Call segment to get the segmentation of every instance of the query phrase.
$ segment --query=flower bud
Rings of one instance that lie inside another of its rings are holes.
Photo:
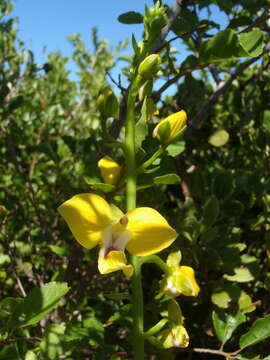
[[[153,136],[158,138],[164,145],[167,145],[176,140],[179,138],[183,131],[186,126],[187,116],[186,111],[182,110],[178,112],[170,115],[157,124],[153,132]]]
[[[103,91],[99,96],[97,100],[97,105],[99,110],[104,118],[112,117],[117,118],[119,114],[119,105],[117,97],[115,95],[112,90],[108,87],[103,90]]]
[[[99,168],[104,182],[111,185],[115,185],[118,181],[120,176],[121,171],[121,167],[118,163],[113,160],[108,156],[107,156],[105,157],[104,157],[98,161],[98,166]]]
[[[187,266],[180,266],[173,271],[172,275],[165,277],[161,280],[161,290],[167,295],[172,297],[176,297],[182,294],[188,296],[197,296],[200,290],[200,289],[196,281],[194,271],[191,267]]]
[[[159,334],[157,338],[166,349],[174,347],[182,348],[186,348],[189,344],[189,336],[184,326],[182,325],[175,325],[177,326],[172,326],[169,328],[163,331]]]
[[[139,75],[144,79],[150,79],[154,77],[159,69],[161,61],[161,59],[159,55],[157,54],[152,54],[148,56],[140,63],[138,70]]]

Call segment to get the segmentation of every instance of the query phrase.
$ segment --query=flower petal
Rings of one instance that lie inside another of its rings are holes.
[[[130,265],[126,265],[127,260],[125,255],[124,252],[120,251],[112,250],[104,257],[102,252],[100,253],[98,261],[98,268],[101,274],[105,274],[120,270],[122,270],[127,278],[131,277],[133,273],[133,267]]]
[[[183,294],[187,296],[198,296],[200,289],[196,281],[194,272],[193,268],[192,268],[188,266],[180,266],[177,271],[176,276],[175,282],[176,286],[180,291]]]
[[[102,241],[102,233],[112,220],[111,210],[109,204],[101,197],[95,194],[87,193],[76,195],[59,206],[58,210],[67,223],[76,240],[83,246],[87,248],[92,248]]]
[[[158,252],[171,245],[172,242],[176,239],[178,235],[176,231],[171,227],[169,225],[165,218],[161,214],[155,210],[151,208],[145,207],[141,207],[128,212],[126,215],[128,218],[127,230],[131,231],[131,237],[126,246],[127,250],[133,254],[139,256],[145,256],[153,254]]]

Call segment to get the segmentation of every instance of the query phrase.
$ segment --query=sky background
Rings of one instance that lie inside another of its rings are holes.
[[[81,34],[83,39],[86,43],[87,47],[91,50],[91,28],[97,27],[100,40],[104,38],[108,39],[108,44],[116,46],[120,41],[131,38],[133,32],[137,40],[141,40],[143,24],[131,25],[122,24],[116,19],[119,15],[125,12],[133,10],[144,14],[144,5],[152,6],[153,0],[137,0],[133,1],[121,0],[108,1],[88,0],[14,0],[14,9],[12,16],[18,17],[18,22],[17,27],[19,31],[18,37],[25,42],[26,49],[30,49],[34,53],[37,64],[45,64],[47,55],[52,52],[59,51],[65,56],[70,57],[73,48],[66,38],[72,34]],[[68,67],[71,72],[71,77],[75,79],[76,67],[69,60]],[[216,21],[224,24],[225,15],[221,13],[216,14]],[[180,47],[181,53],[180,58],[186,56],[184,47]],[[113,72],[115,78],[120,71],[120,68],[116,68]],[[170,6],[173,4],[174,0],[167,0],[166,4]],[[174,45],[178,46],[175,41]]]
[[[94,26],[98,28],[99,37],[108,39],[109,44],[113,45],[117,45],[120,40],[130,39],[133,32],[140,40],[142,29],[142,25],[126,25],[118,22],[117,17],[122,13],[132,10],[144,13],[144,4],[151,6],[152,0],[138,0],[134,1],[118,0],[111,1],[83,0],[15,0],[13,15],[19,18],[18,28],[19,32],[19,38],[26,43],[26,47],[31,49],[37,57],[37,62],[42,61],[47,58],[43,54],[43,47],[46,46],[46,53],[52,52],[60,50],[63,55],[70,55],[72,48],[67,39],[68,35],[80,33],[90,48],[90,38],[91,30]],[[167,4],[171,5],[174,0],[169,0]]]

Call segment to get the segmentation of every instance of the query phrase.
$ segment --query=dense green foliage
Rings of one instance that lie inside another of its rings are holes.
[[[183,108],[188,114],[188,127],[183,138],[169,145],[138,179],[138,206],[152,206],[163,214],[180,235],[171,247],[182,251],[182,264],[192,266],[201,289],[199,296],[195,298],[180,296],[179,300],[191,341],[188,349],[158,349],[151,343],[146,344],[146,359],[270,359],[270,315],[269,302],[270,280],[270,190],[269,171],[270,111],[269,32],[269,1],[220,0],[184,1],[181,14],[176,17],[171,29],[175,41],[165,42],[160,36],[170,17],[169,7],[165,7],[163,14],[153,20],[148,12],[145,16],[132,12],[120,16],[119,21],[129,24],[145,22],[144,45],[132,40],[134,55],[122,57],[118,53],[128,45],[124,41],[114,50],[103,40],[99,40],[95,29],[92,33],[92,54],[78,35],[69,37],[73,48],[73,59],[78,69],[78,81],[72,81],[66,67],[68,60],[58,53],[50,54],[47,63],[41,66],[36,64],[34,54],[18,39],[13,17],[7,17],[12,8],[9,0],[1,0],[0,45],[0,226],[0,360],[67,359],[132,359],[129,283],[120,272],[104,276],[97,273],[97,249],[88,251],[79,246],[57,212],[57,207],[70,196],[82,192],[96,191],[121,208],[125,208],[124,177],[118,187],[104,185],[96,163],[107,154],[124,166],[121,146],[126,90],[116,88],[108,74],[120,58],[127,62],[122,75],[129,80],[132,72],[141,61],[140,46],[145,46],[145,56],[153,49],[163,58],[154,92],[145,86],[138,101],[137,128],[137,159],[139,166],[154,153],[160,143],[152,134],[157,121]],[[159,294],[160,269],[153,264],[145,264],[143,268],[146,331],[158,322],[167,305],[166,296]],[[228,16],[228,26],[222,30],[211,14],[214,5]],[[174,48],[179,42],[189,50],[186,59],[180,63]],[[109,87],[119,94],[120,113],[114,96],[105,98]],[[176,92],[165,93],[171,84],[176,84]],[[166,250],[159,255],[165,259],[170,251]]]

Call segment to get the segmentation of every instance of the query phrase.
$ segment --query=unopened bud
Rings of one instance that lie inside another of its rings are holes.
[[[183,132],[183,131],[186,126],[187,116],[186,111],[182,110],[178,112],[171,115],[167,117],[157,124],[153,132],[153,136],[158,138],[163,144],[167,145],[178,139]]]
[[[103,178],[104,182],[111,185],[115,185],[118,181],[120,176],[121,170],[121,166],[116,162],[108,156],[104,157],[98,161],[98,166],[100,170],[102,178]]]
[[[148,56],[140,63],[138,70],[139,75],[144,79],[150,79],[154,77],[159,69],[161,61],[161,59],[159,55],[157,54],[152,54]]]
[[[103,90],[103,91],[99,96],[97,100],[97,105],[99,110],[104,118],[107,118],[112,117],[117,118],[119,114],[119,106],[118,99],[110,88],[107,88]]]

